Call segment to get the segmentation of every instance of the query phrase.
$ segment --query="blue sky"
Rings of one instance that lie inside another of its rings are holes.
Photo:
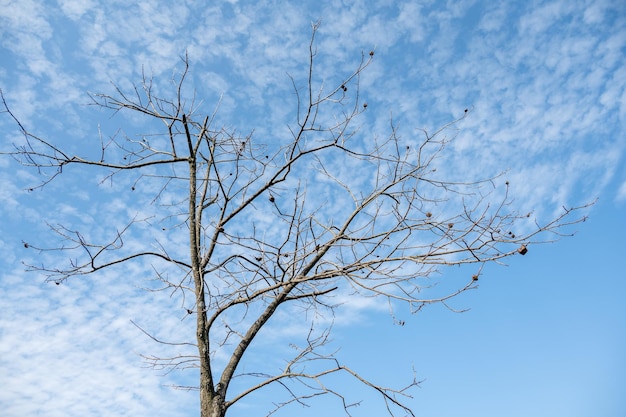
[[[196,89],[202,111],[212,112],[221,96],[219,123],[261,137],[284,136],[295,104],[288,73],[303,78],[312,21],[323,21],[317,38],[319,79],[331,82],[356,67],[363,51],[376,50],[374,61],[361,78],[361,91],[370,106],[359,123],[363,137],[385,136],[392,116],[401,136],[413,141],[418,129],[433,130],[471,108],[471,113],[461,124],[446,163],[450,174],[474,179],[505,172],[517,209],[548,219],[562,207],[597,200],[575,237],[532,248],[526,256],[509,259],[508,266],[490,265],[483,271],[479,287],[450,302],[454,308],[471,310],[457,315],[441,306],[430,306],[416,315],[395,311],[407,324],[395,326],[384,304],[349,305],[338,317],[333,336],[342,358],[355,368],[384,382],[400,384],[414,372],[423,383],[409,402],[418,416],[626,416],[626,330],[625,275],[622,268],[626,215],[626,6],[617,1],[357,1],[275,2],[228,1],[132,2],[87,0],[33,1],[0,1],[0,87],[13,111],[28,129],[77,149],[97,137],[99,127],[107,134],[141,121],[112,115],[89,106],[88,92],[112,92],[111,81],[126,89],[141,79],[142,71],[155,77],[155,88],[165,91],[186,50],[192,63],[189,88]],[[114,272],[56,287],[24,269],[21,261],[35,258],[21,243],[46,240],[45,221],[81,224],[97,236],[117,214],[130,210],[131,204],[116,192],[118,184],[98,188],[98,180],[82,174],[61,176],[42,191],[27,192],[37,175],[6,157],[0,159],[1,233],[0,292],[0,403],[6,415],[91,416],[195,416],[196,394],[166,387],[174,383],[194,384],[194,372],[165,375],[143,366],[140,354],[158,354],[162,350],[130,323],[133,319],[169,338],[190,329],[177,313],[177,300],[143,291],[151,276],[141,264],[118,276]],[[268,394],[232,410],[230,416],[265,415],[272,405]],[[368,393],[347,387],[353,398],[366,398],[354,415],[380,416],[380,404]],[[281,415],[340,415],[331,400],[311,409],[289,408]],[[19,139],[7,115],[0,115],[2,151]],[[261,362],[272,355],[274,347],[287,339],[261,343],[256,354]],[[449,269],[438,280],[455,283],[464,271]]]

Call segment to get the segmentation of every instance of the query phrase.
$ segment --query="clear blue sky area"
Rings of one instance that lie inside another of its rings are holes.
[[[373,63],[361,74],[359,95],[369,106],[356,123],[360,142],[388,136],[391,117],[404,144],[415,146],[421,138],[419,128],[432,131],[470,110],[455,132],[456,137],[440,167],[451,175],[475,179],[501,174],[495,185],[510,181],[511,207],[545,222],[565,207],[597,202],[582,213],[589,219],[566,230],[577,234],[552,243],[530,246],[528,254],[484,267],[477,288],[449,301],[450,308],[469,311],[458,314],[437,303],[415,314],[398,305],[391,316],[386,302],[348,300],[337,312],[332,338],[339,357],[348,365],[382,384],[399,387],[414,377],[422,382],[407,401],[418,417],[626,417],[626,274],[623,266],[626,223],[626,2],[609,0],[465,1],[205,1],[0,0],[0,89],[13,112],[28,130],[79,152],[98,142],[98,133],[136,132],[149,127],[138,118],[89,107],[89,93],[113,93],[111,81],[127,92],[145,74],[154,78],[155,91],[167,93],[172,76],[181,73],[181,55],[188,54],[191,65],[186,94],[197,93],[199,112],[211,113],[220,101],[216,121],[243,134],[254,130],[253,140],[261,142],[287,137],[293,122],[295,98],[289,74],[298,82],[306,79],[311,23],[322,20],[316,40],[316,85],[331,85],[356,67],[362,55],[375,50]],[[95,238],[133,210],[128,183],[99,183],[103,173],[69,169],[42,190],[26,191],[38,181],[37,172],[0,155],[0,415],[8,417],[139,416],[176,417],[199,415],[197,392],[171,389],[172,384],[195,385],[196,370],[166,373],[146,367],[140,355],[165,355],[167,351],[130,323],[134,320],[167,340],[194,339],[192,323],[181,315],[180,299],[142,290],[153,276],[149,264],[136,263],[126,269],[54,285],[38,274],[25,272],[23,262],[40,262],[37,254],[22,243],[47,243],[46,222],[82,225]],[[243,371],[252,372],[255,364],[280,363],[279,353],[289,349],[291,317],[273,317],[265,339],[257,341]],[[362,403],[349,409],[354,417],[379,417],[386,412],[378,396],[347,380],[339,380],[347,399]],[[326,396],[311,400],[308,408],[296,404],[279,411],[276,416],[344,415],[336,398]],[[271,410],[276,393],[270,388],[236,405],[229,416],[264,416]],[[474,269],[448,268],[432,279],[445,289],[467,281]],[[5,152],[21,139],[7,113],[0,114],[0,151]]]

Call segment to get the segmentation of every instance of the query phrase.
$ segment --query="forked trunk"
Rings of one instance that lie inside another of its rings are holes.
[[[224,417],[226,412],[223,399],[220,395],[213,394],[209,392],[205,392],[201,389],[200,395],[201,407],[201,417]]]

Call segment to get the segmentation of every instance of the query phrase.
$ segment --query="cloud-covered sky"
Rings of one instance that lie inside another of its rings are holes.
[[[119,128],[141,130],[141,121],[92,108],[88,93],[112,93],[113,83],[127,90],[143,76],[153,77],[156,91],[170,92],[172,77],[180,73],[185,52],[191,63],[188,95],[195,89],[199,112],[212,113],[218,104],[217,119],[222,125],[263,138],[287,138],[295,114],[292,75],[297,83],[305,79],[312,22],[322,21],[315,43],[317,49],[315,81],[331,84],[355,69],[364,53],[375,50],[375,59],[362,75],[360,93],[369,106],[359,123],[362,137],[385,137],[392,119],[403,141],[417,143],[422,128],[431,131],[472,109],[458,126],[457,137],[444,163],[451,176],[482,178],[505,172],[517,208],[547,218],[561,208],[599,199],[574,238],[539,248],[507,268],[490,267],[478,290],[459,299],[458,308],[473,308],[462,315],[434,307],[406,320],[407,326],[396,327],[385,311],[367,304],[352,312],[362,319],[337,328],[335,338],[346,356],[386,382],[401,378],[413,367],[424,383],[411,402],[420,416],[550,416],[623,415],[626,411],[626,358],[626,308],[618,295],[626,289],[619,263],[626,225],[626,170],[623,163],[626,145],[626,6],[615,0],[491,1],[318,1],[314,2],[240,1],[204,2],[199,0],[130,2],[89,0],[21,1],[0,0],[0,87],[12,110],[29,130],[79,149],[101,130],[110,136]],[[130,204],[116,193],[128,184],[109,184],[98,197],[86,191],[85,183],[62,176],[43,191],[29,193],[24,189],[37,181],[35,172],[0,157],[2,254],[0,281],[0,401],[6,416],[194,415],[197,393],[170,389],[167,384],[193,384],[194,371],[165,375],[143,366],[140,355],[159,354],[161,347],[145,336],[130,320],[169,339],[189,334],[188,321],[176,314],[178,301],[163,294],[144,292],[152,276],[141,267],[57,286],[48,284],[37,274],[25,273],[21,261],[37,260],[21,241],[46,240],[45,223],[69,221],[96,233],[106,233],[107,219],[130,212]],[[2,151],[19,138],[9,117],[0,116]],[[262,415],[271,408],[271,400],[261,405],[245,404],[230,415]],[[367,401],[354,415],[381,415]],[[314,412],[295,408],[284,413]]]

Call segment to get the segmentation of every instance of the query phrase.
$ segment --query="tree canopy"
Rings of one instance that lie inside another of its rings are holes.
[[[378,394],[391,414],[415,414],[403,403],[420,380],[408,371],[406,383],[391,388],[370,380],[338,358],[329,345],[335,311],[358,299],[372,299],[389,306],[392,318],[401,325],[394,312],[402,308],[414,313],[435,302],[448,306],[451,298],[477,287],[484,266],[517,255],[525,255],[535,245],[571,233],[566,226],[584,220],[579,207],[563,207],[560,213],[547,220],[535,218],[532,212],[517,212],[506,177],[463,178],[445,165],[460,122],[471,116],[471,107],[432,132],[423,129],[411,138],[400,137],[391,118],[387,137],[377,137],[360,128],[359,117],[370,110],[359,78],[376,57],[375,51],[363,51],[353,71],[333,77],[338,81],[319,81],[314,27],[308,53],[308,69],[305,75],[289,75],[293,88],[293,118],[282,137],[264,137],[219,124],[219,102],[212,113],[202,114],[199,102],[186,86],[191,60],[182,56],[182,69],[167,91],[158,90],[148,75],[130,90],[117,86],[113,94],[90,94],[91,104],[112,114],[123,113],[142,120],[139,129],[129,125],[111,133],[99,129],[94,142],[81,146],[30,132],[2,96],[5,111],[16,123],[23,135],[8,154],[42,174],[33,191],[69,175],[93,175],[102,184],[128,184],[117,196],[128,205],[128,218],[113,218],[102,213],[99,233],[74,225],[49,223],[57,243],[24,242],[24,246],[40,255],[42,262],[27,264],[30,270],[40,272],[56,285],[108,269],[154,275],[149,291],[165,291],[180,302],[178,310],[164,313],[179,315],[185,323],[194,322],[194,334],[176,335],[164,340],[137,324],[147,335],[171,348],[171,356],[145,356],[149,364],[163,370],[198,368],[201,417],[224,416],[240,400],[272,385],[282,389],[269,412],[325,394],[339,399],[346,414],[351,415],[355,402],[345,397],[337,375],[346,376]],[[265,330],[270,320],[297,328],[293,337],[279,335],[291,349],[263,364],[253,360],[255,340],[269,336]],[[472,268],[464,283],[442,294],[431,289],[436,276],[452,266]],[[88,192],[98,193],[98,187],[86,181]]]

